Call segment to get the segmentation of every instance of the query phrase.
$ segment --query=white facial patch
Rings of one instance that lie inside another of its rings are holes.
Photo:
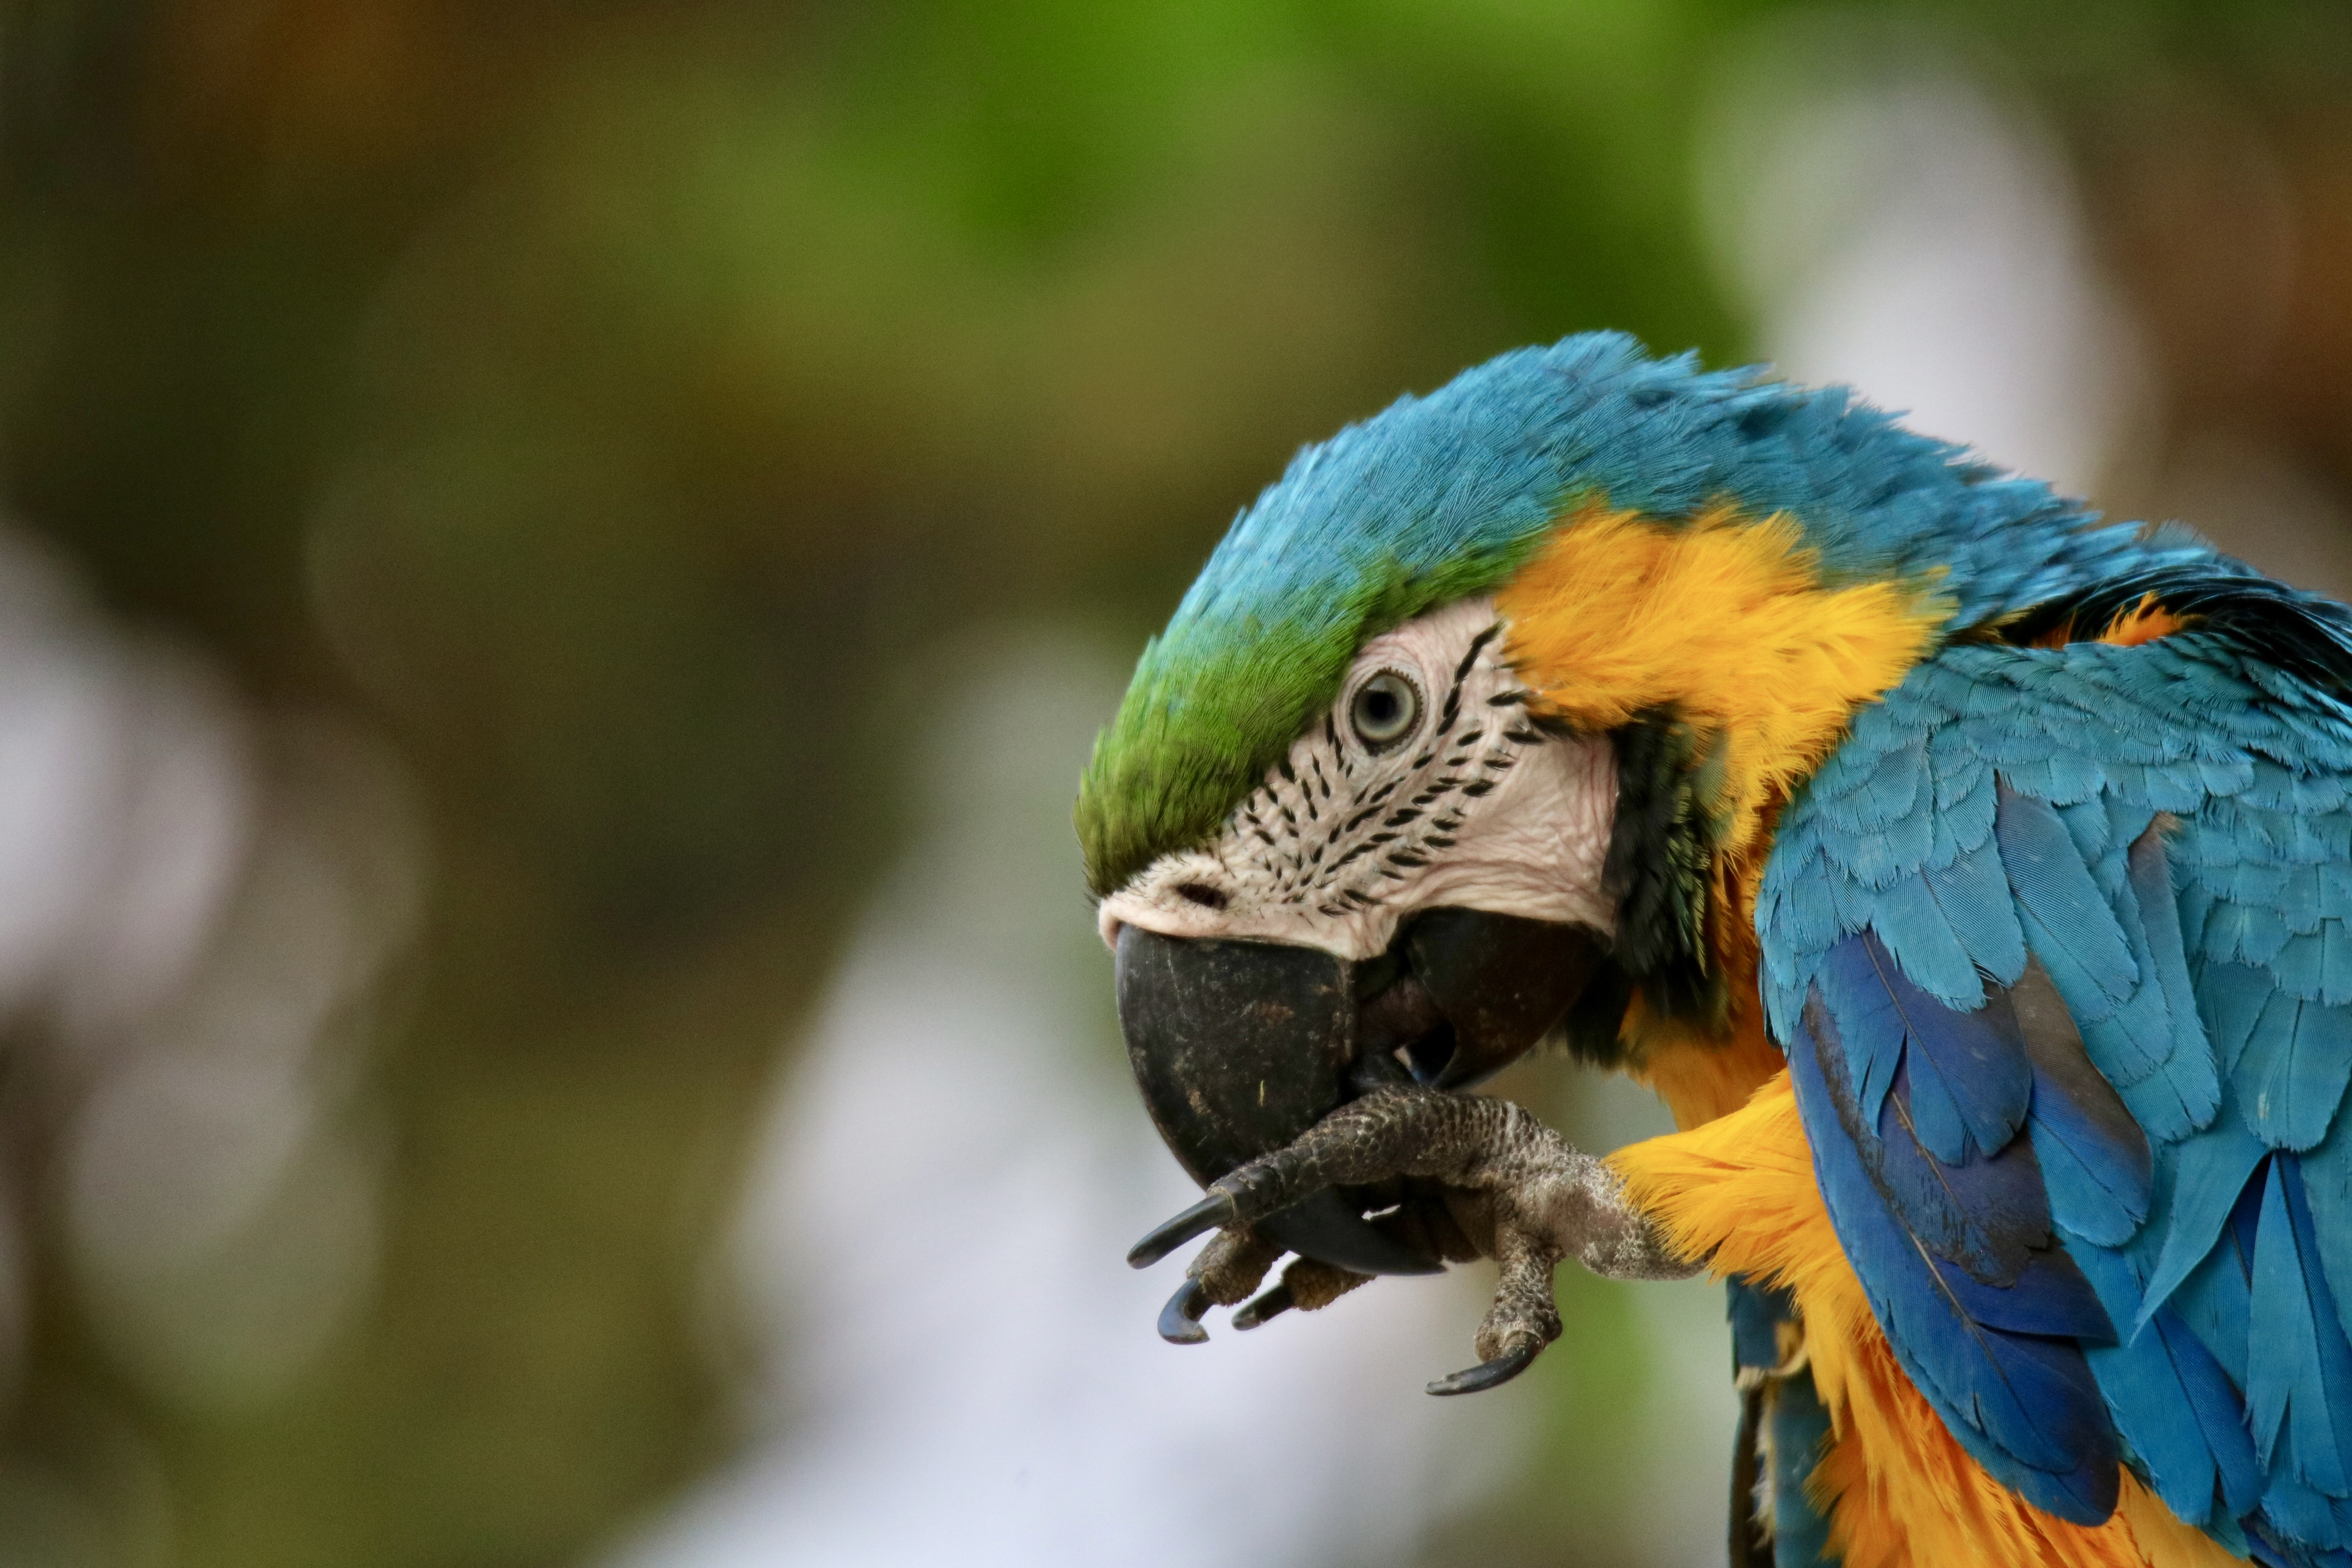
[[[1531,716],[1529,690],[1500,657],[1505,628],[1489,596],[1455,603],[1369,641],[1353,663],[1332,710],[1312,725],[1204,847],[1163,856],[1101,905],[1098,921],[1107,942],[1127,923],[1171,936],[1244,938],[1313,946],[1357,961],[1386,952],[1402,918],[1424,909],[1454,906],[1613,931],[1613,910],[1601,885],[1617,796],[1613,750],[1606,736],[1570,733]]]

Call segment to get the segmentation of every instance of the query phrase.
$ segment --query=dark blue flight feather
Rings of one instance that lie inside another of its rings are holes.
[[[2013,1016],[2005,1008],[1959,1012],[1947,1006],[1912,982],[1873,930],[1843,939],[1832,949],[1820,977],[1825,997],[1839,1024],[1866,1123],[1874,1123],[1896,1066],[1909,1065],[1912,1122],[1921,1143],[1944,1164],[1961,1164],[1973,1150],[1989,1153],[2007,1146],[2024,1119],[2032,1089],[2032,1071]]]
[[[2098,1522],[2112,1510],[2118,1483],[2115,1431],[2083,1352],[2071,1339],[2016,1331],[1976,1320],[1927,1243],[1900,1222],[1866,1167],[1852,1121],[1859,1112],[1843,1079],[1844,1055],[1827,1009],[1816,994],[1789,1046],[1791,1075],[1822,1188],[1843,1246],[1853,1261],[1899,1362],[1969,1451],[1995,1475],[2047,1510],[2081,1522]],[[2090,1289],[2063,1251],[2035,1253],[2017,1268],[2011,1291],[2019,1300],[2044,1294],[2071,1305]],[[2052,1321],[2078,1321],[2077,1310],[2052,1312]]]

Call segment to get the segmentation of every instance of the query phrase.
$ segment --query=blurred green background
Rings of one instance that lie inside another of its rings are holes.
[[[91,842],[180,867],[121,909],[182,908],[190,935],[137,993],[79,923],[2,978],[14,1043],[0,1100],[9,1228],[0,1559],[12,1563],[466,1568],[593,1561],[793,1412],[747,1409],[747,1369],[781,1352],[719,1267],[773,1098],[876,886],[958,766],[927,740],[971,721],[971,637],[1024,625],[1130,658],[1234,513],[1299,445],[1504,348],[1605,325],[1721,363],[1805,344],[1789,281],[1860,223],[1834,158],[1803,189],[1774,183],[1808,145],[1870,153],[1885,121],[1790,118],[1877,79],[1953,82],[2020,135],[2102,308],[2098,431],[2061,477],[2125,515],[2179,515],[2313,586],[2347,582],[2342,505],[2352,491],[2352,16],[2339,2],[1842,8],[1722,0],[778,2],[774,0],[24,0],[0,10],[0,479],[21,562],[0,578],[0,683],[135,687],[110,758],[200,711],[223,784],[211,833],[140,827],[195,796],[167,765]],[[1662,1562],[1643,1414],[1675,1377],[1638,1293],[1561,1276],[1571,1331],[1507,1418],[1513,1454],[1417,1518],[1394,1552],[1431,1564]],[[63,842],[13,784],[55,738],[0,697],[0,838]],[[1563,1067],[1523,1087],[1571,1125],[1633,1127]],[[1037,907],[1087,938],[1074,849],[1052,840]],[[1359,1374],[1410,1391],[1467,1351],[1458,1333]],[[2014,216],[2003,190],[1916,190],[1964,231]],[[916,1279],[947,1325],[1026,1309]],[[266,1072],[236,1052],[284,1009],[301,1011]],[[1101,1106],[1118,1118],[1116,1042],[1097,1031]],[[296,1108],[259,1132],[239,1118],[272,1094]]]

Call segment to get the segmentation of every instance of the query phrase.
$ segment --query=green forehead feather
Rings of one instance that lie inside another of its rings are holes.
[[[1764,380],[1751,372],[1702,373],[1690,355],[1654,361],[1623,335],[1595,333],[1506,354],[1301,452],[1282,478],[1238,517],[1160,637],[1149,643],[1118,714],[1097,740],[1075,812],[1092,891],[1106,897],[1160,856],[1206,841],[1336,694],[1364,640],[1446,602],[1498,588],[1580,499],[1596,498],[1659,520],[1686,519],[1716,500],[1798,518],[1830,581],[1940,570],[1963,625],[2044,599],[2102,574],[2140,551],[2128,528],[2084,529],[2091,518],[2033,482],[1974,461],[1951,445],[1906,431],[1837,388],[1812,390]]]

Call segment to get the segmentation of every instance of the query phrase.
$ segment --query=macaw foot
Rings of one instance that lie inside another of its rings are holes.
[[[1209,1337],[1199,1322],[1211,1306],[1238,1307],[1231,1321],[1237,1330],[1252,1330],[1286,1310],[1318,1310],[1374,1277],[1312,1258],[1294,1257],[1272,1289],[1257,1289],[1270,1268],[1286,1251],[1282,1244],[1265,1237],[1249,1223],[1236,1221],[1219,1230],[1188,1267],[1187,1279],[1163,1310],[1158,1326],[1162,1337],[1175,1343],[1203,1343]],[[1400,1201],[1370,1223],[1411,1255],[1465,1263],[1485,1255],[1454,1217],[1454,1209],[1466,1210],[1475,1194],[1451,1194],[1426,1180],[1387,1183]],[[1147,1267],[1212,1224],[1193,1224],[1185,1234],[1147,1253],[1141,1246],[1129,1256],[1136,1267]],[[1197,1205],[1171,1226],[1198,1212]]]
[[[1492,1256],[1500,1268],[1495,1298],[1474,1340],[1480,1364],[1430,1384],[1432,1394],[1461,1394],[1497,1385],[1522,1372],[1561,1331],[1552,1289],[1552,1270],[1564,1257],[1574,1257],[1596,1273],[1618,1279],[1674,1279],[1696,1271],[1630,1202],[1613,1169],[1572,1147],[1525,1109],[1506,1101],[1406,1086],[1383,1086],[1340,1108],[1287,1146],[1237,1168],[1211,1184],[1203,1200],[1149,1234],[1129,1255],[1131,1266],[1148,1267],[1192,1237],[1217,1229],[1161,1317],[1162,1335],[1182,1343],[1206,1339],[1199,1321],[1210,1306],[1240,1303],[1255,1290],[1281,1251],[1251,1228],[1257,1222],[1328,1186],[1363,1187],[1406,1178],[1405,1201],[1375,1224],[1411,1235],[1423,1248],[1453,1261]],[[1247,1329],[1290,1307],[1312,1310],[1362,1283],[1369,1277],[1303,1258],[1287,1267],[1279,1284],[1244,1305],[1233,1321]]]

